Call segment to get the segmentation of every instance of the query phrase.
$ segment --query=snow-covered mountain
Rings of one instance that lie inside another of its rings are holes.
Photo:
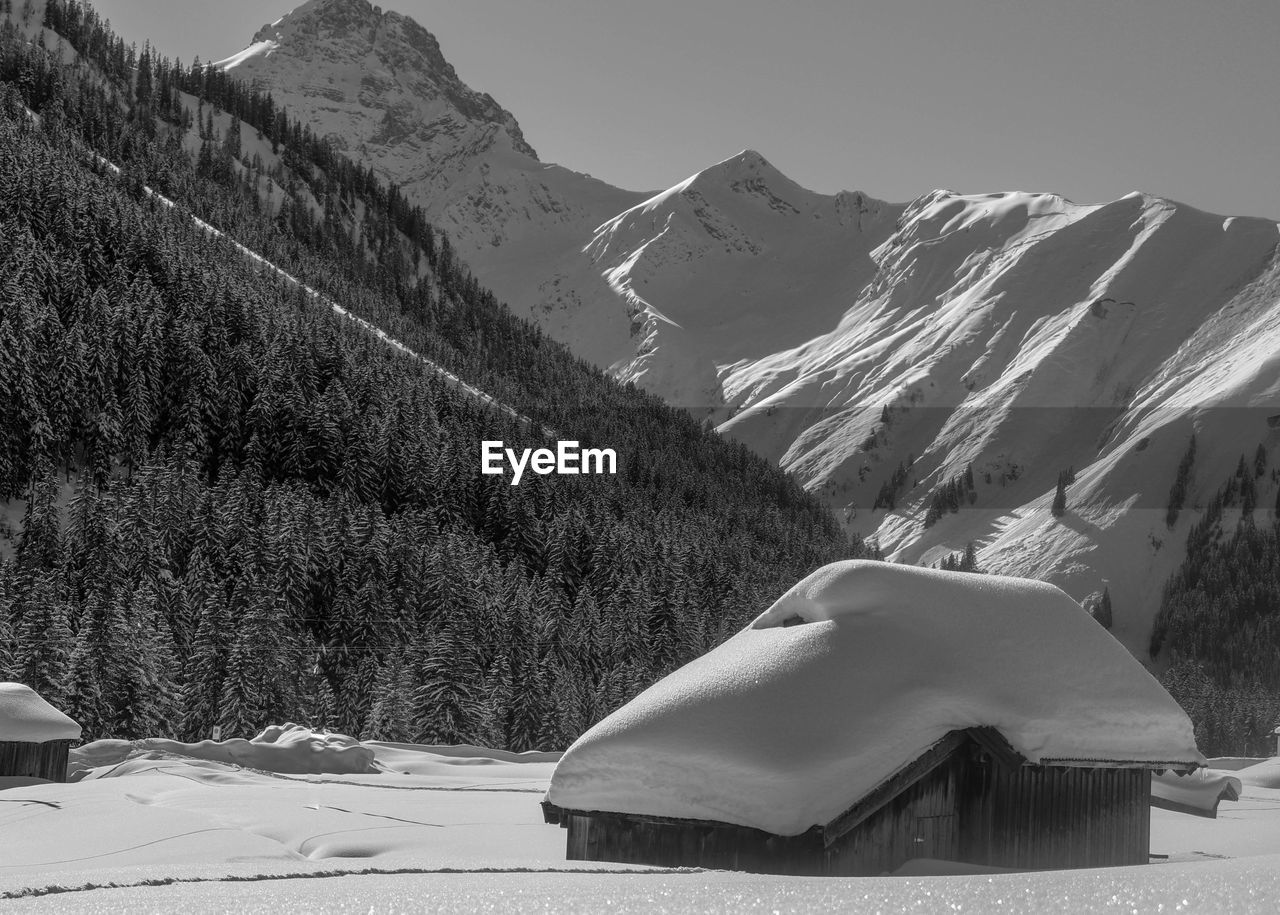
[[[466,87],[442,55],[437,40],[413,20],[394,11],[382,11],[365,0],[310,0],[257,32],[246,49],[216,64],[255,86],[267,90],[315,132],[397,185],[441,227],[481,281],[518,312],[536,315],[548,330],[562,339],[571,323],[579,324],[579,354],[606,365],[626,356],[629,324],[624,312],[592,307],[611,294],[600,277],[586,289],[570,288],[562,279],[598,225],[649,195],[621,190],[589,176],[539,161],[513,116],[489,96]]]
[[[853,529],[875,537],[893,559],[933,564],[974,542],[984,569],[1051,580],[1080,600],[1109,588],[1116,610],[1116,634],[1136,652],[1144,652],[1163,584],[1182,559],[1192,510],[1171,530],[1165,522],[1169,492],[1193,429],[1199,437],[1192,498],[1209,496],[1260,442],[1274,453],[1280,434],[1268,420],[1280,411],[1280,226],[1267,220],[1220,217],[1136,192],[1106,204],[1083,207],[1049,194],[933,192],[904,206],[882,203],[856,193],[824,198],[799,188],[754,154],[744,152],[603,225],[588,248],[611,285],[643,322],[642,349],[623,370],[677,402],[714,407],[720,429],[797,473],[809,489],[822,492]],[[959,512],[928,518],[935,493],[972,470]],[[1065,516],[1049,512],[1059,473],[1073,471]],[[1263,479],[1258,504],[1274,502],[1275,484]],[[894,508],[874,507],[882,495],[891,494]]]
[[[1181,559],[1195,507],[1261,442],[1274,453],[1280,434],[1267,420],[1280,412],[1280,226],[1264,219],[1224,218],[1142,193],[1087,207],[1050,194],[932,192],[906,204],[888,204],[861,193],[817,194],[795,184],[752,150],[739,153],[657,194],[632,193],[537,159],[511,113],[461,83],[432,36],[409,19],[358,0],[312,0],[257,34],[251,46],[222,64],[274,94],[291,112],[396,183],[444,229],[482,283],[582,356],[689,409],[788,468],[895,559],[929,564],[974,542],[985,569],[1054,581],[1079,600],[1110,587],[1118,636],[1138,653],[1144,649],[1161,587]],[[1186,513],[1172,530],[1164,520],[1169,490],[1193,429],[1200,441]],[[959,510],[925,526],[935,492],[972,469]],[[1075,472],[1062,518],[1048,511],[1060,472]],[[1259,504],[1270,504],[1275,484],[1261,479]]]

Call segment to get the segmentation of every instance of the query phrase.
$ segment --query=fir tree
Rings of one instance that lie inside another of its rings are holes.
[[[1054,517],[1062,517],[1065,513],[1067,509],[1067,500],[1066,491],[1067,485],[1065,473],[1060,473],[1057,480],[1056,489],[1051,508],[1051,511]]]
[[[455,622],[451,621],[436,637],[419,643],[415,652],[415,686],[412,695],[414,738],[418,743],[457,744],[472,741],[478,730],[482,704],[476,690],[479,685],[479,670],[472,651],[465,641]]]
[[[1194,464],[1196,449],[1196,437],[1193,433],[1190,437],[1187,449],[1180,461],[1174,481],[1171,488],[1168,503],[1166,519],[1167,526],[1172,528],[1176,522],[1186,497],[1191,481],[1191,475]]]
[[[73,647],[73,636],[68,624],[66,603],[58,591],[57,577],[55,572],[37,573],[26,598],[14,608],[19,610],[12,634],[17,646],[8,665],[12,678],[29,686],[51,703],[59,704],[65,696],[67,667]]]

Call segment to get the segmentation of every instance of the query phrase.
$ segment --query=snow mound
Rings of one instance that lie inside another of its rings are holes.
[[[1156,807],[1213,818],[1217,816],[1220,801],[1238,801],[1241,795],[1242,787],[1241,779],[1224,772],[1202,769],[1194,773],[1179,775],[1173,771],[1153,774],[1151,804]]]
[[[31,688],[21,683],[7,682],[0,684],[0,742],[24,742],[39,743],[57,740],[75,740],[81,737],[81,727],[73,720],[52,706]]]
[[[292,723],[269,726],[251,740],[233,738],[221,741],[206,740],[188,743],[162,738],[149,738],[130,742],[115,740],[97,741],[79,749],[70,767],[78,774],[97,767],[120,764],[141,754],[163,753],[283,774],[360,774],[376,772],[375,751],[349,736],[318,731]]]
[[[584,734],[564,755],[553,776],[548,799],[561,808],[636,813],[736,823],[790,836],[828,822],[952,730],[980,726],[996,727],[1016,750],[1032,762],[1103,760],[1186,768],[1203,765],[1188,717],[1148,672],[1059,588],[1033,581],[931,570],[885,563],[850,561],[825,566],[795,585],[752,624],[717,648],[658,682]]]
[[[1255,787],[1271,789],[1280,789],[1280,758],[1270,758],[1239,770],[1236,773],[1242,783]]]

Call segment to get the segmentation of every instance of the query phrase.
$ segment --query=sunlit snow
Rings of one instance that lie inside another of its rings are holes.
[[[800,878],[717,872],[671,871],[597,862],[566,862],[564,829],[543,823],[538,801],[547,788],[557,754],[514,754],[471,747],[426,747],[372,742],[378,774],[290,776],[142,750],[135,759],[102,766],[84,781],[0,790],[0,889],[4,911],[90,912],[187,911],[268,912],[292,911],[599,912],[1078,912],[1097,911],[1270,912],[1280,906],[1280,789],[1245,786],[1240,802],[1224,803],[1216,821],[1152,810],[1152,851],[1168,864],[1098,870],[944,877]]]

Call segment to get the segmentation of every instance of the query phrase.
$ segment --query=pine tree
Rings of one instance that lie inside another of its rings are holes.
[[[146,47],[139,58],[138,69],[135,79],[135,98],[138,105],[147,109],[152,103],[153,79],[150,48]]]
[[[18,654],[17,638],[13,621],[12,608],[14,603],[13,586],[13,576],[8,573],[12,566],[0,563],[0,680],[10,681],[15,679],[14,670]]]
[[[104,691],[103,662],[110,654],[107,614],[98,595],[92,593],[84,603],[77,628],[75,644],[68,664],[64,690],[65,698],[64,712],[82,726],[82,737],[87,740],[118,736],[110,733],[110,724],[115,712],[111,705],[111,696]]]
[[[1060,473],[1058,477],[1055,494],[1052,502],[1051,511],[1054,517],[1062,517],[1065,513],[1067,509],[1066,482],[1065,474]]]
[[[67,605],[58,591],[57,575],[52,572],[38,573],[26,597],[15,605],[21,611],[13,631],[17,649],[10,665],[12,678],[29,686],[47,700],[56,705],[60,704],[65,696],[67,665],[71,657],[74,639],[67,620]]]
[[[59,522],[58,495],[58,483],[51,467],[45,462],[32,475],[33,481],[23,519],[17,551],[19,566],[29,569],[56,569],[63,560],[63,548]]]
[[[412,695],[414,741],[422,743],[457,744],[471,742],[478,731],[481,708],[481,701],[477,691],[480,671],[471,649],[464,640],[455,621],[447,621],[445,627],[436,637],[418,642],[414,652],[414,673],[415,685]]]
[[[411,696],[409,678],[405,676],[404,651],[391,651],[380,666],[373,701],[368,720],[363,730],[368,739],[396,742],[407,742],[413,740]]]
[[[220,595],[206,593],[202,562],[198,570],[188,572],[188,576],[195,579],[186,586],[198,594],[196,609],[198,621],[190,653],[184,666],[178,730],[183,740],[198,740],[207,737],[212,727],[220,723],[223,688],[230,651],[229,641],[233,635],[233,627]]]
[[[224,142],[224,155],[228,158],[237,160],[242,156],[241,120],[233,114],[230,118],[230,124]]]
[[[1191,483],[1191,474],[1194,463],[1196,451],[1196,437],[1194,432],[1190,437],[1187,449],[1181,460],[1169,495],[1166,519],[1167,526],[1172,528],[1176,522],[1183,505]]]
[[[117,596],[110,618],[113,656],[100,666],[100,674],[105,700],[112,710],[110,719],[112,735],[126,739],[169,735],[172,718],[172,698],[175,692],[171,664],[176,653],[171,639],[159,624],[156,595],[151,588],[145,587],[131,593]]]
[[[297,707],[296,649],[282,627],[283,616],[279,598],[266,592],[254,580],[242,580],[237,594],[232,599],[232,613],[239,606],[241,621],[227,654],[226,671],[222,686],[219,720],[224,736],[252,737],[268,724],[286,719],[290,710]]]

